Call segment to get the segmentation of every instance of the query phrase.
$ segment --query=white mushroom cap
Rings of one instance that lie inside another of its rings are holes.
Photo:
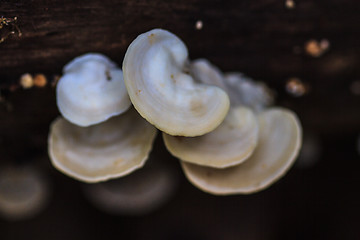
[[[260,113],[258,117],[259,123],[259,140],[258,145],[253,154],[248,160],[241,164],[224,169],[218,169],[200,166],[184,162],[181,163],[186,176],[193,184],[202,190],[210,193],[219,195],[238,194],[238,193],[247,194],[259,191],[269,186],[286,173],[294,162],[300,150],[302,138],[302,132],[300,124],[295,114],[288,110],[279,108],[273,108]]]
[[[128,109],[131,104],[123,79],[122,71],[109,59],[103,55],[95,53],[89,53],[76,58],[66,65],[63,70],[64,75],[62,76],[57,84],[57,104],[61,113],[66,119],[74,124],[81,126],[89,126],[106,120],[113,116],[121,114]]]
[[[217,86],[221,88],[226,91],[230,99],[231,106],[238,106],[240,105],[249,107],[256,111],[260,111],[273,103],[273,94],[271,90],[264,84],[260,82],[256,82],[241,73],[229,73],[224,75],[217,67],[211,64],[208,60],[204,59],[198,59],[191,62],[190,69],[191,73],[198,82],[204,83]]]
[[[195,80],[201,83],[218,86],[219,87],[226,91],[228,90],[226,84],[224,76],[220,69],[210,63],[208,60],[204,59],[198,59],[192,61],[190,67],[190,71]]]
[[[112,118],[107,121],[97,125],[93,125],[89,127],[80,127],[72,124],[63,118],[59,118],[54,121],[50,127],[49,142],[48,148],[51,161],[56,168],[65,174],[82,181],[87,182],[98,182],[126,175],[138,168],[142,167],[148,157],[149,153],[152,148],[152,143],[156,135],[156,129],[137,114],[135,110],[131,109],[124,114]]]
[[[146,214],[159,208],[168,201],[170,197],[174,194],[177,187],[178,180],[178,176],[171,167],[165,164],[154,164],[151,158],[145,165],[145,166],[132,174],[124,177],[106,182],[89,185],[84,186],[84,192],[93,205],[103,211],[112,214],[118,214],[135,215]]]
[[[49,195],[49,188],[48,184],[42,175],[36,169],[29,167],[8,167],[0,169],[0,215],[6,219],[12,221],[30,219],[42,211],[47,204]]]
[[[131,101],[138,112],[147,120],[161,130],[171,135],[188,136],[200,136],[213,130],[224,120],[229,108],[229,99],[226,93],[218,87],[195,83],[193,79],[185,70],[187,62],[188,54],[187,49],[183,42],[175,35],[167,31],[159,29],[155,29],[138,36],[131,44],[126,53],[123,64],[124,79]]]
[[[253,109],[254,111],[259,112],[263,110],[267,107],[273,104],[274,100],[274,95],[272,91],[263,83],[254,81],[243,74],[233,72],[235,73],[228,73],[224,76],[228,94],[232,105],[244,105],[249,107]]]
[[[250,108],[243,107],[231,107],[227,116],[220,126],[213,131],[202,136],[194,137],[175,137],[163,133],[164,142],[168,150],[175,156],[184,161],[204,166],[207,166],[217,168],[223,168],[239,164],[245,161],[253,152],[257,144],[258,136],[258,126],[256,117]]]

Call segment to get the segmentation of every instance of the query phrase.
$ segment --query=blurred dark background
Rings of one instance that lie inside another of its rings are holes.
[[[127,1],[104,0],[72,1],[25,1],[0,1],[0,15],[10,21],[0,27],[0,77],[0,167],[30,165],[36,166],[46,175],[51,187],[51,194],[46,208],[32,219],[17,221],[0,220],[0,239],[83,239],[116,238],[148,239],[360,239],[360,198],[359,191],[360,175],[358,171],[360,164],[357,142],[360,129],[360,2],[355,0],[272,0],[212,1],[200,0],[178,1],[145,0]],[[83,184],[60,173],[51,167],[47,154],[47,136],[50,122],[60,114],[56,108],[54,82],[65,64],[78,55],[89,52],[101,52],[121,65],[127,47],[137,35],[154,28],[164,28],[178,35],[187,45],[191,59],[205,57],[224,71],[239,71],[254,79],[263,81],[276,92],[276,104],[289,108],[297,113],[303,125],[306,151],[287,175],[268,189],[252,195],[241,195],[222,197],[209,195],[198,190],[185,179],[177,160],[166,151],[161,138],[157,139],[152,155],[170,164],[179,175],[179,186],[170,200],[161,208],[142,216],[132,216],[109,214],[96,209],[86,198],[83,192]],[[23,89],[19,82],[20,76],[25,73],[45,75],[48,82],[46,86]]]

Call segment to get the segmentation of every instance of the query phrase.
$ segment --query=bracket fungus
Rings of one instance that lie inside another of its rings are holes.
[[[170,165],[164,162],[160,163],[157,159],[150,159],[146,162],[145,166],[132,174],[125,177],[91,185],[84,185],[84,192],[90,202],[96,207],[105,212],[112,214],[117,214],[136,215],[145,214],[155,210],[164,204],[174,193],[177,187],[178,181],[178,175]]]
[[[231,72],[233,73],[228,73],[224,75],[224,80],[227,86],[227,92],[230,98],[232,105],[241,105],[249,107],[256,112],[260,112],[273,104],[274,100],[274,95],[273,91],[268,88],[263,82],[255,82],[241,73],[235,72]]]
[[[205,134],[215,129],[224,119],[229,109],[229,99],[226,93],[218,87],[194,82],[194,80],[187,70],[188,58],[188,52],[184,43],[175,35],[165,30],[159,29],[155,29],[138,36],[130,45],[127,50],[123,63],[124,79],[131,101],[138,112],[148,121],[162,131],[170,135],[187,136],[197,136]]]
[[[191,62],[190,69],[192,74],[197,81],[200,82],[217,86],[225,90],[228,95],[230,99],[231,106],[238,106],[240,105],[249,107],[257,112],[272,104],[274,100],[272,91],[262,82],[255,82],[245,76],[241,73],[235,72],[224,74],[215,66],[211,64],[208,60],[204,59],[198,59]]]
[[[253,115],[252,124],[242,125],[246,128],[236,128],[231,131],[221,131],[228,123],[231,113],[217,129],[203,136],[192,138],[176,138],[164,134],[165,143],[169,151],[174,155],[180,158],[182,167],[188,180],[202,190],[214,194],[222,195],[257,192],[270,185],[284,174],[294,162],[300,149],[302,136],[301,126],[295,114],[288,110],[280,108],[265,109],[273,100],[271,92],[265,85],[253,82],[241,74],[235,73],[225,75],[217,68],[204,59],[200,59],[191,63],[191,71],[197,81],[215,85],[221,87],[229,94],[231,103],[230,113],[244,109]],[[227,152],[240,153],[244,150],[243,146],[252,146],[250,153],[240,161],[235,161],[230,164],[221,165],[228,157]],[[231,121],[238,121],[238,124],[247,118],[246,111],[244,111]],[[213,153],[208,155],[204,149],[204,143],[217,143],[211,145]],[[233,142],[225,147],[221,143],[223,139]],[[221,152],[221,157],[214,161],[215,152]],[[259,140],[257,141],[257,131],[259,131]],[[252,110],[248,109],[243,106],[249,106]],[[199,154],[194,158],[194,152]]]
[[[60,111],[70,122],[62,118],[55,120],[51,127],[49,138],[49,153],[53,165],[66,174],[82,181],[93,183],[123,176],[143,166],[149,154],[157,131],[155,127],[163,131],[163,139],[168,150],[179,159],[186,176],[195,186],[209,193],[221,195],[257,192],[269,186],[286,173],[296,158],[301,146],[302,132],[300,123],[295,114],[287,109],[279,108],[266,108],[273,103],[273,94],[265,84],[254,82],[240,73],[224,74],[207,60],[201,59],[190,62],[186,45],[175,35],[163,29],[154,29],[138,36],[128,47],[123,63],[123,82],[121,71],[107,58],[98,54],[89,54],[77,58],[64,67],[64,75],[58,85],[57,93]],[[137,178],[128,177],[119,181],[120,185],[108,183],[111,189],[117,189],[125,203],[134,202],[134,205],[128,205],[130,211],[140,209],[147,204],[146,198],[152,196],[152,190],[136,192],[132,195],[123,194],[122,185],[127,192],[126,179],[133,179],[136,184]],[[99,188],[105,197],[120,201],[116,193]],[[109,118],[126,110],[130,104],[130,100],[134,107],[123,115]],[[105,208],[112,207],[124,209],[122,204],[118,205],[111,201]],[[102,202],[104,199],[94,197],[94,202]],[[150,181],[145,183],[146,188],[151,188]],[[72,82],[76,77],[81,80]],[[137,200],[132,200],[135,195]],[[110,76],[111,80],[105,79]]]
[[[89,126],[106,120],[113,116],[119,115],[128,109],[131,104],[124,84],[122,71],[109,59],[103,55],[95,53],[88,53],[74,59],[63,68],[63,75],[57,84],[56,92],[57,94],[57,104],[62,115],[69,121],[80,126]]]
[[[254,113],[250,108],[239,106],[231,106],[229,111],[224,121],[213,131],[204,135],[190,138],[186,137],[175,137],[164,133],[163,136],[166,147],[173,155],[184,161],[204,166],[219,168],[224,168],[242,163],[251,155],[257,144],[258,132],[257,120]],[[190,71],[195,80],[201,83],[217,86],[225,90],[227,90],[223,75],[221,71],[204,59],[191,61]]]
[[[259,191],[269,186],[286,173],[288,169],[293,165],[301,146],[302,133],[300,124],[295,114],[288,110],[279,108],[271,108],[262,112],[258,115],[259,127],[259,142],[252,156],[242,164],[224,169],[218,169],[195,165],[182,161],[181,163],[186,176],[194,185],[206,192],[219,195],[236,194],[247,194]]]
[[[97,182],[123,176],[143,166],[150,152],[157,131],[154,127],[139,116],[135,110],[132,109],[121,115],[114,117],[102,123],[88,127],[82,127],[72,124],[61,117],[55,120],[51,125],[48,143],[50,159],[55,167],[62,172],[72,177],[85,182]]]
[[[207,166],[217,168],[223,168],[242,163],[251,155],[257,145],[258,135],[258,126],[255,114],[253,113],[251,109],[244,107],[232,107],[222,124],[213,131],[202,136],[189,138],[185,137],[176,137],[165,134],[163,134],[164,141],[167,148],[173,155],[184,161],[204,166]]]
[[[219,87],[226,91],[228,90],[225,82],[224,79],[223,73],[215,66],[211,64],[208,60],[204,59],[196,59],[191,62],[190,67],[190,72],[191,74],[197,82],[218,86]],[[231,100],[230,98],[230,103],[232,103]]]

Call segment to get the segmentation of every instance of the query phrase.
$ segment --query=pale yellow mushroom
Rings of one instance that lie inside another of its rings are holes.
[[[49,153],[52,164],[59,170],[65,174],[82,181],[87,182],[98,182],[126,175],[143,166],[152,148],[152,144],[157,132],[155,128],[138,115],[134,108],[121,115],[114,117],[105,122],[87,127],[81,127],[74,125],[62,118],[56,119],[51,125],[49,137]]]
[[[105,121],[111,117],[118,115],[124,112],[130,107],[131,103],[127,93],[123,78],[122,71],[109,59],[105,56],[97,53],[88,53],[74,59],[63,68],[64,75],[59,80],[56,87],[57,104],[61,113],[66,119],[74,124],[81,126],[88,126]]]
[[[302,132],[300,123],[295,114],[288,110],[280,108],[272,108],[262,112],[258,115],[259,127],[259,140],[258,145],[253,154],[248,160],[241,164],[224,169],[218,169],[191,164],[183,161],[181,163],[186,176],[192,183],[203,191],[218,195],[241,194],[247,194],[256,192],[266,188],[280,178],[287,172],[294,162],[300,150],[302,138]]]
[[[42,211],[47,205],[49,194],[49,186],[42,174],[34,168],[22,166],[23,167],[8,167],[0,169],[0,215],[4,218],[11,221],[30,219],[34,217]]]
[[[127,50],[123,63],[124,79],[131,101],[138,112],[148,121],[161,130],[171,135],[188,136],[197,136],[205,134],[215,129],[224,119],[229,109],[229,99],[226,93],[218,87],[194,82],[194,80],[187,70],[188,56],[187,48],[179,38],[166,30],[155,29],[138,36],[131,44]]]
[[[242,163],[251,155],[255,148],[257,143],[258,129],[257,121],[255,116],[251,109],[239,106],[232,106],[229,111],[227,116],[220,126],[211,132],[201,136],[195,137],[175,137],[164,133],[163,136],[166,147],[173,155],[184,161],[204,166],[219,168],[224,168]],[[192,62],[190,66],[190,71],[195,80],[199,82],[220,87],[225,90],[227,90],[225,79],[221,71],[204,59],[200,59]]]
[[[196,137],[176,137],[163,133],[164,142],[168,150],[175,156],[184,161],[204,166],[207,166],[217,168],[224,168],[242,163],[252,154],[257,144],[258,136],[258,126],[256,117],[250,108],[243,107],[232,107],[222,124],[213,131],[202,136]]]

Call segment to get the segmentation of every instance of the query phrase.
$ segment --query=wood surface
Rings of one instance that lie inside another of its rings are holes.
[[[360,115],[353,109],[359,109],[359,96],[352,94],[349,89],[352,82],[360,78],[360,39],[358,26],[360,2],[348,0],[296,1],[293,9],[286,8],[285,1],[276,0],[242,1],[209,1],[205,0],[177,1],[152,0],[120,1],[109,0],[99,1],[71,1],[0,1],[0,15],[9,18],[17,17],[17,25],[23,34],[19,37],[16,33],[9,36],[0,46],[0,85],[4,95],[11,86],[18,83],[20,76],[24,73],[44,73],[50,81],[57,75],[61,74],[62,67],[73,58],[86,52],[100,52],[107,55],[120,65],[128,45],[139,34],[154,28],[168,29],[180,37],[186,44],[192,59],[203,57],[208,59],[225,71],[240,71],[255,79],[264,81],[278,93],[278,105],[287,106],[295,110],[300,116],[305,126],[322,131],[360,131]],[[8,96],[9,101],[13,101],[14,111],[21,111],[13,116],[16,123],[23,113],[22,106],[14,105],[17,101],[36,113],[39,102],[51,113],[40,113],[51,116],[41,121],[41,125],[56,115],[53,90],[49,87],[41,93],[35,89],[25,93],[21,90]],[[312,88],[304,97],[294,98],[285,92],[285,84],[289,77],[298,77]],[[309,56],[304,50],[304,46],[309,39],[321,40],[326,38],[330,44],[329,50],[320,57]],[[199,31],[195,27],[197,20],[203,21],[203,28]],[[9,27],[5,26],[0,33],[5,34]]]

